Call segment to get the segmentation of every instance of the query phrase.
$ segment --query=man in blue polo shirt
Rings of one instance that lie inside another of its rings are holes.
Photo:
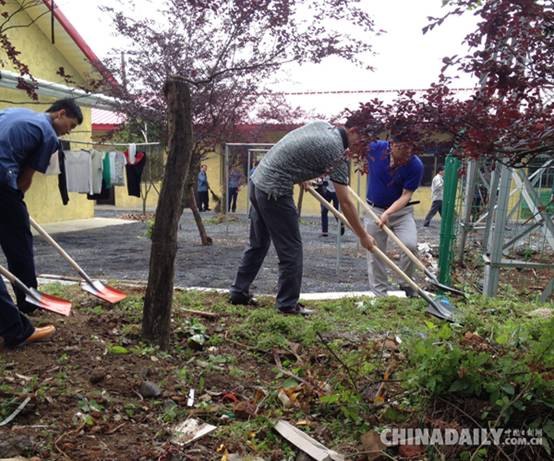
[[[392,141],[377,141],[370,144],[367,155],[368,165],[368,178],[367,201],[381,220],[377,223],[371,219],[366,219],[366,227],[369,234],[374,237],[377,245],[382,251],[386,251],[387,237],[381,226],[386,225],[394,231],[399,238],[410,250],[415,251],[417,244],[417,230],[412,207],[409,203],[415,190],[420,186],[423,175],[423,164],[419,157],[413,153],[413,144],[396,135],[392,137]],[[370,289],[378,296],[385,296],[389,288],[386,267],[379,258],[375,258],[372,253],[368,251],[368,274]],[[412,278],[414,270],[413,264],[407,256],[403,253],[398,266]],[[406,292],[408,296],[413,295],[413,291],[408,287],[401,286]]]
[[[13,108],[0,111],[0,243],[7,260],[9,270],[25,284],[29,287],[37,288],[37,283],[34,264],[33,247],[28,214],[23,195],[30,188],[35,172],[45,173],[52,155],[59,147],[58,136],[68,133],[83,121],[82,112],[72,99],[58,100],[44,114],[23,108]],[[0,277],[0,334],[7,348],[50,338],[55,332],[54,326],[50,325],[40,328],[34,328],[24,313],[31,313],[37,307],[25,301],[25,293],[14,287],[17,301],[17,305],[13,303],[4,283]]]

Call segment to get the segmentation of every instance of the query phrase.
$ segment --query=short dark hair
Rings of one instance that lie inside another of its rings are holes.
[[[72,118],[75,118],[80,125],[83,121],[83,115],[81,110],[79,106],[75,103],[74,99],[67,98],[55,101],[46,111],[47,113],[56,112],[60,110],[64,109],[67,115]]]
[[[443,165],[439,165],[437,168],[437,172],[440,172],[445,170],[444,166]]]

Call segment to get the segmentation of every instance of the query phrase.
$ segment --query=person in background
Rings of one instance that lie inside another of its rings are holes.
[[[437,173],[434,177],[432,181],[431,191],[432,193],[432,203],[431,208],[425,218],[423,226],[428,228],[434,215],[438,212],[442,217],[443,188],[444,190],[444,167],[439,165]]]
[[[58,136],[67,134],[83,121],[83,115],[78,105],[71,99],[63,99],[53,103],[44,114],[23,108],[13,108],[0,111],[0,245],[7,259],[8,269],[28,287],[36,288],[37,284],[34,261],[33,244],[28,212],[23,195],[30,189],[35,172],[46,173],[51,157],[59,148]],[[37,307],[26,302],[24,292],[14,286],[17,306],[12,300],[0,276],[0,336],[4,341],[4,346],[9,348],[42,340],[48,339],[54,335],[56,328],[52,325],[34,328],[25,314],[33,312]]]
[[[228,207],[228,211],[236,212],[236,204],[239,191],[243,181],[243,175],[238,167],[234,166],[231,170],[229,174],[229,183],[228,188],[229,192]]]
[[[337,195],[332,181],[327,174],[321,181],[321,183],[318,187],[318,191],[322,197],[334,206],[339,211],[339,203]],[[328,237],[328,216],[329,210],[324,206],[320,204],[321,218],[321,226],[322,230],[321,235],[323,237]],[[341,222],[341,235],[343,235],[345,230],[344,226]]]
[[[373,219],[366,218],[366,230],[375,240],[378,248],[385,252],[387,243],[387,235],[382,228],[385,224],[392,229],[398,237],[412,252],[416,252],[417,244],[417,230],[413,212],[413,207],[410,202],[414,191],[420,186],[424,171],[422,161],[413,151],[413,143],[405,136],[393,132],[391,141],[381,140],[370,143],[367,154],[368,172],[367,202],[380,219],[377,224]],[[369,251],[368,256],[368,276],[370,288],[377,296],[385,296],[389,288],[385,264]],[[403,252],[400,258],[399,267],[411,278],[414,271],[414,264]],[[404,290],[409,297],[414,295],[413,289],[407,286],[400,285],[400,289]]]
[[[198,203],[198,207],[200,212],[206,211],[210,211],[209,204],[209,185],[207,177],[207,165],[203,164],[200,169],[197,180]]]
[[[263,263],[271,242],[274,244],[279,261],[279,277],[276,301],[278,313],[309,315],[311,311],[298,302],[302,282],[303,256],[298,214],[293,196],[293,184],[302,184],[307,189],[307,182],[328,173],[333,183],[343,212],[364,248],[372,250],[374,240],[365,230],[359,219],[354,202],[348,191],[349,169],[346,153],[350,145],[359,145],[359,132],[354,126],[347,129],[316,120],[290,132],[271,148],[261,161],[251,179],[249,194],[251,205],[249,242],[242,256],[236,276],[230,290],[230,300],[232,304],[257,305],[249,290]]]

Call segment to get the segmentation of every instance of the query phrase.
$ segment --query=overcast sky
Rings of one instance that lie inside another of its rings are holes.
[[[412,89],[427,88],[438,76],[444,56],[463,53],[467,50],[462,44],[463,38],[474,29],[475,19],[470,15],[460,18],[453,18],[424,36],[420,30],[427,24],[427,16],[438,16],[446,12],[441,8],[442,0],[363,0],[375,21],[376,29],[383,29],[388,32],[372,41],[377,56],[367,58],[367,62],[376,69],[372,72],[356,67],[343,60],[330,58],[317,65],[292,66],[282,73],[275,84],[275,88],[284,91],[372,90],[383,89]],[[103,0],[55,0],[57,4],[98,56],[102,59],[113,46],[114,39],[110,21],[97,7]],[[346,107],[356,108],[358,103],[380,95],[370,94],[349,95],[318,95],[292,96],[288,98],[291,103],[302,106],[306,110],[331,116]],[[460,87],[472,86],[472,80],[467,76],[463,76],[455,86]],[[144,4],[146,8],[152,9],[152,0],[136,0],[137,5]],[[391,95],[382,95],[389,101]]]

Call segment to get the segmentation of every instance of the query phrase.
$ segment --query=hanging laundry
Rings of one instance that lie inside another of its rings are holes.
[[[65,162],[66,176],[67,192],[89,193],[91,184],[90,178],[91,176],[91,157],[90,152],[82,150],[80,151],[71,151],[65,152]]]
[[[69,197],[67,189],[67,180],[65,164],[65,154],[63,148],[59,148],[58,154],[60,173],[58,177],[58,188],[61,196],[62,202],[65,207],[69,201]]]
[[[110,152],[111,182],[113,186],[125,186],[125,167],[126,159],[122,152]]]
[[[108,189],[112,187],[111,176],[110,156],[109,153],[105,153],[103,159],[103,178],[104,186]]]
[[[137,152],[135,158],[135,163],[131,164],[129,161],[130,158],[127,151],[123,154],[125,154],[129,163],[125,166],[127,178],[127,186],[128,194],[131,196],[141,197],[141,190],[140,186],[142,173],[146,163],[146,156],[144,152]]]
[[[55,152],[50,158],[49,164],[44,174],[47,175],[59,175],[60,173],[59,157],[59,153]]]
[[[138,163],[138,160],[136,160],[136,144],[132,143],[130,144],[129,144],[127,152],[128,152],[127,159],[128,160],[128,164],[133,164]]]
[[[91,154],[91,186],[88,194],[96,194],[100,193],[102,189],[103,169],[103,161],[104,153],[92,149]]]

